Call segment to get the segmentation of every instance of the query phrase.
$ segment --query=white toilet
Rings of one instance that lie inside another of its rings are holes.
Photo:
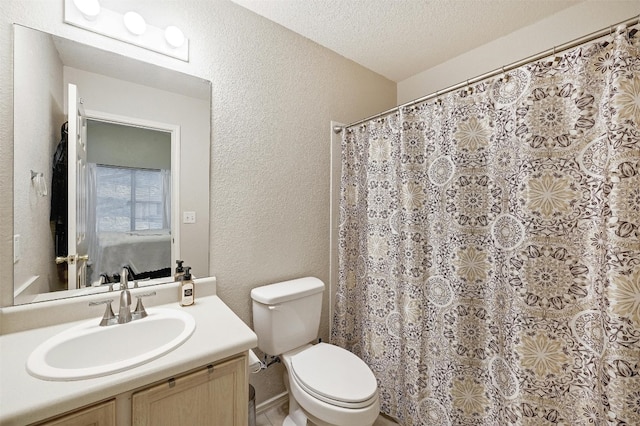
[[[380,407],[376,380],[371,370],[359,357],[344,349],[327,343],[309,344],[317,338],[320,321],[324,283],[316,278],[308,277],[259,287],[252,289],[254,329],[258,337],[258,348],[269,355],[280,356],[286,368],[284,381],[289,393],[289,414],[282,425],[306,426],[308,419],[318,426],[371,426],[378,416]]]

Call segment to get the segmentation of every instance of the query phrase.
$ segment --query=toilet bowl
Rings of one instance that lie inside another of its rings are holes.
[[[282,360],[286,367],[285,382],[290,395],[290,409],[288,419],[283,425],[305,425],[304,420],[300,421],[300,413],[296,413],[296,409],[301,409],[303,415],[319,426],[371,426],[378,416],[380,407],[376,379],[366,364],[351,352],[336,346],[324,343],[307,346],[282,355]]]
[[[289,414],[282,425],[289,426],[305,426],[308,420],[319,426],[371,426],[378,416],[380,405],[375,376],[368,366],[354,354],[340,347],[325,343],[309,344],[317,338],[320,321],[324,283],[316,278],[308,277],[254,288],[251,292],[254,329],[258,337],[258,346],[264,353],[280,357],[286,368],[284,382],[289,392]]]

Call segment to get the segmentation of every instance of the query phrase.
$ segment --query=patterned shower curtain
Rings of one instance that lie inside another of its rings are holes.
[[[402,108],[398,112],[343,131],[339,245],[339,275],[332,341],[359,355],[370,366],[378,380],[382,411],[406,425],[640,425],[640,58],[638,49],[626,33],[577,47],[553,58],[537,61],[434,100]]]

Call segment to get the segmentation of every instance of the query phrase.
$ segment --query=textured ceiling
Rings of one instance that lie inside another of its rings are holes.
[[[403,80],[481,45],[506,35],[584,0],[232,0],[232,1],[304,36],[396,82]]]

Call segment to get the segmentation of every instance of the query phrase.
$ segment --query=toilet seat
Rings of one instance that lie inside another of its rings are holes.
[[[329,404],[350,409],[365,408],[377,400],[377,383],[375,377],[367,365],[362,360],[352,353],[340,347],[324,343],[320,343],[304,350],[292,356],[290,374],[299,386],[305,391],[314,397]]]

